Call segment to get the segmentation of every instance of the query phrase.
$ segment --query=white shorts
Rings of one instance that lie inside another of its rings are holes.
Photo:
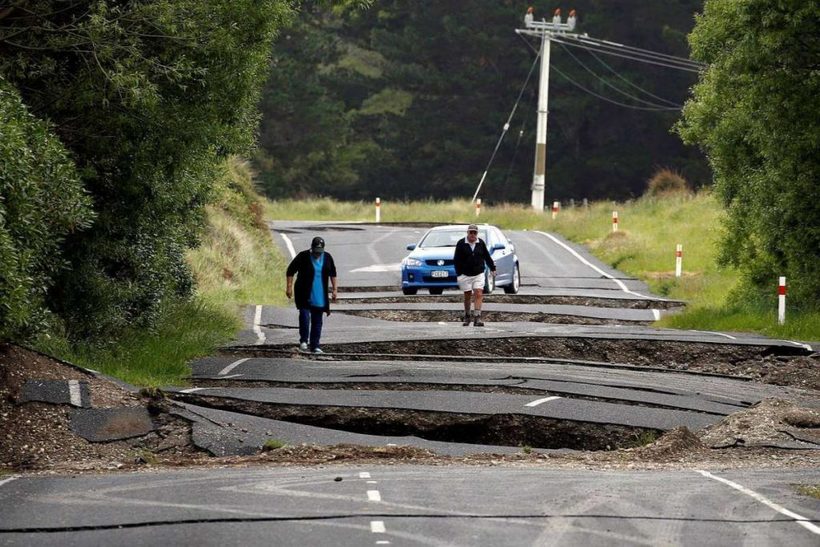
[[[464,292],[476,290],[484,290],[485,286],[485,276],[483,273],[475,276],[459,275],[457,279],[460,290],[464,291]]]

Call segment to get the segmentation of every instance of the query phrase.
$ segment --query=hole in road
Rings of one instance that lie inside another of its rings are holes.
[[[485,302],[493,303],[557,305],[572,305],[607,308],[638,309],[682,309],[685,305],[681,302],[673,301],[642,299],[612,298],[595,298],[589,297],[510,294],[504,294],[499,291],[489,295],[485,295]],[[424,303],[434,303],[438,302],[457,303],[463,302],[463,294],[458,292],[452,292],[441,295],[389,296],[367,297],[344,297],[339,302],[355,304]]]
[[[433,441],[500,446],[525,446],[544,449],[607,450],[640,446],[651,443],[661,434],[660,430],[605,424],[600,424],[513,414],[479,415],[393,409],[378,409],[355,407],[283,405],[197,395],[193,394],[174,394],[175,398],[198,405],[272,419],[356,433],[383,436],[414,436]]]
[[[562,324],[598,325],[605,324],[623,324],[625,320],[595,318],[580,316],[555,314],[484,311],[481,317],[487,322],[532,322]],[[463,314],[449,310],[344,310],[339,313],[361,317],[400,322],[461,322]],[[640,325],[648,324],[649,322],[629,321],[629,324]]]

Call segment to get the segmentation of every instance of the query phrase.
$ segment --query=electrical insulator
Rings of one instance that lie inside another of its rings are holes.
[[[552,23],[555,25],[560,25],[561,23],[561,9],[557,8],[554,13],[553,20],[552,18]]]
[[[576,12],[573,8],[573,10],[570,10],[569,15],[567,20],[568,30],[572,32],[575,28],[577,19],[576,18]]]

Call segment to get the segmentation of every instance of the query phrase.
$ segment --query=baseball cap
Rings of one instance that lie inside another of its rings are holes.
[[[325,242],[323,238],[317,236],[312,239],[311,246],[311,252],[324,252]]]
[[[473,231],[478,232],[478,228],[477,225],[473,224],[472,224],[468,226],[467,231],[469,232]]]

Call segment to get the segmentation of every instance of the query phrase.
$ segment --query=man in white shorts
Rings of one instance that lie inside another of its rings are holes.
[[[478,226],[470,225],[467,231],[467,236],[457,242],[454,254],[454,265],[459,286],[464,293],[464,305],[465,313],[463,325],[468,327],[472,321],[474,326],[484,326],[481,316],[481,310],[485,285],[485,263],[494,277],[496,273],[496,267],[485,242],[478,237]],[[471,316],[472,295],[475,294],[475,314]]]

